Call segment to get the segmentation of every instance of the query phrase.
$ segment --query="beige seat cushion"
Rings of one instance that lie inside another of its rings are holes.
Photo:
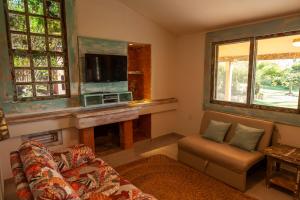
[[[205,139],[200,136],[190,136],[180,140],[178,143],[179,148],[190,153],[192,153],[204,159],[206,159],[229,169],[235,171],[239,173],[247,171],[251,167],[256,163],[263,159],[264,155],[260,152],[249,152],[230,145],[226,143],[219,143]]]

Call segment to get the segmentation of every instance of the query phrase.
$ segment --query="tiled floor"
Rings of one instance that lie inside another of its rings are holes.
[[[176,134],[172,133],[161,137],[150,140],[143,141],[136,143],[132,149],[121,151],[101,158],[114,167],[131,162],[135,160],[157,154],[163,154],[168,156],[174,159],[177,159],[177,151],[178,153],[177,145],[177,141],[183,136]],[[266,189],[264,179],[264,170],[261,169],[254,172],[248,179],[248,189],[245,193],[249,195],[255,197],[260,200],[293,200],[292,196],[286,192],[273,188]],[[17,199],[14,191],[15,191],[13,180],[8,180],[10,181],[6,181],[5,188],[5,200],[12,200]]]

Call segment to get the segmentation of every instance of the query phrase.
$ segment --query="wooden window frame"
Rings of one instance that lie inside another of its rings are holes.
[[[43,0],[43,7],[44,13],[41,15],[37,14],[29,13],[28,8],[28,0],[24,0],[24,6],[25,10],[24,12],[9,10],[8,7],[8,0],[4,0],[4,9],[7,35],[9,55],[9,60],[11,72],[14,88],[14,101],[21,101],[46,100],[64,98],[70,98],[70,89],[68,53],[67,35],[65,9],[65,0],[52,0],[50,1],[58,2],[60,6],[60,17],[53,17],[48,15],[46,5],[47,0]],[[10,30],[9,19],[9,13],[15,14],[19,14],[25,17],[26,31],[14,31]],[[22,34],[27,36],[27,40],[28,46],[27,50],[16,49],[12,49],[11,34]],[[31,33],[30,30],[29,16],[44,18],[44,29],[45,33]],[[45,37],[45,42],[46,50],[32,50],[31,40],[31,36],[41,36]],[[47,19],[59,20],[61,24],[61,35],[54,35],[48,33],[48,23]],[[16,82],[15,69],[20,70],[31,70],[31,82]],[[30,61],[30,67],[15,67],[14,64],[13,55],[24,55],[29,57]],[[17,90],[17,85],[32,85],[32,97],[18,97]],[[49,46],[49,37],[54,38],[60,38],[62,41],[62,52],[54,51],[50,51]],[[39,55],[47,57],[47,67],[35,67],[32,59],[34,55]],[[49,79],[48,81],[40,81],[36,82],[35,77],[34,70],[47,70]],[[41,85],[46,83],[49,87],[49,96],[36,96],[36,85]],[[64,61],[63,67],[51,67],[51,56],[59,56],[63,57]],[[54,95],[53,88],[53,84],[64,84],[65,86],[66,93],[62,95]],[[60,81],[56,81],[52,80],[52,70],[64,70],[64,80]]]
[[[256,104],[253,104],[253,100],[254,90],[253,84],[255,81],[256,59],[257,57],[257,41],[261,39],[270,39],[272,38],[288,36],[300,34],[300,30],[298,31],[293,31],[281,33],[265,35],[263,36],[251,37],[232,40],[229,40],[217,42],[212,42],[211,76],[211,80],[210,85],[211,85],[210,96],[210,103],[222,105],[227,106],[241,107],[243,108],[256,109],[272,111],[300,114],[300,88],[299,91],[298,104],[298,108],[296,109],[280,107],[260,105]],[[242,103],[226,101],[219,100],[215,99],[216,93],[215,87],[217,79],[218,56],[219,48],[218,50],[219,45],[239,43],[240,42],[246,42],[250,41],[249,61],[248,74],[247,97],[246,103]]]

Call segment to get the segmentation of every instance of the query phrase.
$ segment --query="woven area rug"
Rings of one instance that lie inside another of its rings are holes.
[[[168,157],[163,155],[156,155],[151,157],[142,159],[131,163],[120,166],[115,169],[120,173],[120,175],[127,179],[143,191],[153,195],[159,200],[255,200],[255,198],[250,197],[231,187],[217,180]]]

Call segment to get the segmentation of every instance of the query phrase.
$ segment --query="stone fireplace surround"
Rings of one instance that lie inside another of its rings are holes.
[[[170,99],[165,99],[141,101],[135,101],[123,106],[102,108],[104,107],[76,107],[52,111],[37,112],[22,114],[7,114],[7,120],[12,139],[29,134],[55,130],[66,130],[70,128],[75,128],[79,130],[80,139],[79,143],[84,143],[94,149],[94,127],[97,126],[114,123],[119,123],[121,132],[120,136],[121,148],[126,149],[132,147],[133,143],[133,134],[132,134],[134,126],[133,120],[146,115],[150,116],[157,113],[162,113],[176,110],[178,106],[178,101],[174,98],[168,98]],[[150,126],[150,133],[147,134],[148,138],[152,138],[151,129],[151,123]]]
[[[139,111],[140,107],[118,107],[114,108],[110,108],[106,110],[96,111],[90,111],[74,114],[75,120],[75,127],[80,130],[79,133],[80,143],[83,143],[92,148],[95,153],[95,136],[94,127],[102,125],[115,123],[119,123],[120,129],[119,127],[120,133],[120,145],[122,149],[127,149],[132,147],[133,143],[133,120],[139,118]]]

